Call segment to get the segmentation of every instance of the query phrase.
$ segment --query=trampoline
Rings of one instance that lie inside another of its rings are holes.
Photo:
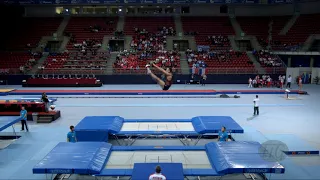
[[[9,127],[12,126],[13,132],[15,137],[17,137],[17,135],[15,129],[13,125],[18,122],[21,121],[21,117],[19,116],[0,116],[0,132]]]
[[[259,151],[261,145],[257,142],[213,142],[209,143],[204,146],[165,146],[161,147],[147,146],[112,146],[111,144],[103,142],[86,142],[70,143],[64,142],[60,143],[32,169],[34,174],[73,174],[90,175],[98,177],[101,176],[130,176],[134,180],[146,179],[149,175],[153,173],[156,165],[160,165],[167,179],[174,180],[182,180],[186,176],[223,176],[228,174],[251,173],[284,173],[285,169],[280,163],[276,162],[265,161],[262,157],[264,156],[264,152]]]
[[[200,116],[189,119],[127,119],[117,116],[87,116],[78,123],[75,128],[78,141],[96,141],[108,142],[108,138],[115,138],[120,146],[121,144],[119,139],[127,139],[128,145],[132,145],[138,138],[178,138],[185,145],[187,145],[184,140],[191,138],[196,138],[195,144],[197,144],[201,138],[205,135],[217,134],[220,130],[222,126],[226,126],[228,133],[243,133],[243,129],[229,116]]]

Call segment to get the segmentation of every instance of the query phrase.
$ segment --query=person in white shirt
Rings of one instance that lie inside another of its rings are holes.
[[[254,115],[259,115],[259,99],[257,94],[256,97],[253,101],[254,103],[254,114],[252,115],[256,116]]]
[[[159,166],[157,166],[155,170],[156,171],[153,175],[152,173],[149,177],[149,180],[166,180],[166,177],[162,174],[161,173],[161,167]]]
[[[286,83],[286,76],[284,74],[282,77],[284,84]]]
[[[291,86],[292,78],[290,74],[289,77],[287,79],[287,83],[286,88],[291,88]]]
[[[248,88],[252,88],[252,80],[253,79],[249,78],[248,83],[249,83]]]

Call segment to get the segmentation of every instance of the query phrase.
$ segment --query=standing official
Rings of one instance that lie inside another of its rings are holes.
[[[254,105],[254,114],[252,115],[256,116],[254,115],[259,115],[259,99],[257,94],[256,97],[253,101]]]
[[[24,131],[24,127],[26,127],[27,132],[28,131],[27,120],[27,109],[26,111],[24,106],[22,106],[21,109],[20,113],[21,121],[21,131]]]

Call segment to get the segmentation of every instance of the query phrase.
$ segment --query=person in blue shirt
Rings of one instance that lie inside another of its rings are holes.
[[[76,134],[74,130],[74,126],[70,126],[70,131],[67,135],[67,141],[69,142],[73,142],[73,143],[77,142]]]
[[[219,131],[218,141],[227,141],[228,139],[228,133],[226,132],[226,128],[223,126],[221,129],[220,133]]]
[[[24,131],[24,127],[26,127],[27,132],[28,131],[27,120],[27,109],[26,111],[24,106],[22,106],[21,109],[20,113],[21,121],[21,131]]]

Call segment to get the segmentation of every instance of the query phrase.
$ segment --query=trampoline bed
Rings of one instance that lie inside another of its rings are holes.
[[[115,139],[126,138],[132,140],[130,144],[132,144],[137,139],[141,137],[145,138],[150,137],[154,138],[161,137],[186,138],[196,137],[198,142],[203,135],[213,134],[217,134],[220,130],[222,126],[226,127],[228,132],[233,133],[243,133],[243,129],[229,116],[200,116],[189,119],[127,119],[117,116],[87,116],[79,122],[75,129],[78,141],[96,141],[108,142],[109,136],[115,137]]]
[[[242,173],[285,173],[284,167],[277,162],[272,162],[266,161],[262,158],[265,152],[260,152],[261,145],[257,142],[232,142],[225,142],[209,143],[204,146],[166,146],[162,147],[146,146],[116,146],[103,142],[96,142],[60,143],[42,160],[33,168],[33,174],[77,174],[99,176],[132,176],[132,179],[144,179],[149,176],[153,172],[156,165],[160,165],[164,173],[168,179],[178,180],[182,180],[184,176],[222,176],[227,174]]]

